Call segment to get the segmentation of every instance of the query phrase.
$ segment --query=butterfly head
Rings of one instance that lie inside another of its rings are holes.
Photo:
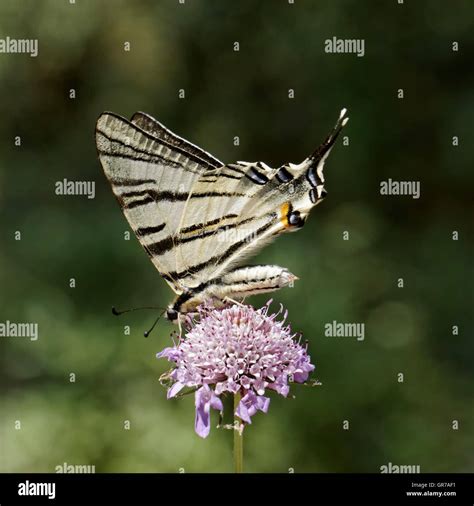
[[[175,322],[178,320],[179,316],[179,312],[171,305],[166,309],[166,318],[171,322]]]

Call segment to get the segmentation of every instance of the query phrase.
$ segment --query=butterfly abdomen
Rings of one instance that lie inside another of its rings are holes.
[[[219,306],[225,303],[226,299],[235,300],[241,300],[249,296],[262,293],[268,293],[293,284],[298,278],[287,269],[274,265],[258,265],[238,268],[226,274],[221,278],[204,283],[199,286],[180,295],[171,308],[179,313],[187,313],[195,311],[198,305],[206,301],[212,301],[215,306]]]

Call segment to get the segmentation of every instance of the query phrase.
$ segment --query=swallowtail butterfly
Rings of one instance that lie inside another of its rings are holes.
[[[241,162],[225,164],[207,152],[175,134],[149,115],[137,111],[129,121],[113,113],[105,112],[99,117],[96,127],[96,143],[99,157],[106,176],[128,222],[156,268],[177,295],[166,311],[167,320],[176,321],[182,315],[194,312],[199,304],[209,298],[219,305],[227,299],[242,299],[250,295],[278,290],[298,279],[285,268],[274,265],[236,267],[242,260],[282,233],[298,230],[303,226],[311,209],[322,201],[326,195],[323,172],[324,163],[339,133],[348,120],[343,109],[333,130],[316,150],[300,164],[289,163],[273,169],[263,162]]]

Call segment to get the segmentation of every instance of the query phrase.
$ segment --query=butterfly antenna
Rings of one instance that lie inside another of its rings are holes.
[[[117,310],[113,305],[112,309],[112,313],[116,316],[118,316],[128,312],[145,309],[158,309],[163,310],[163,308],[159,307],[153,307],[155,306],[149,307],[139,307],[122,310]]]
[[[146,337],[147,338],[153,330],[160,319],[164,313],[165,309],[163,309],[161,313],[158,316],[149,330],[144,332],[144,337]]]

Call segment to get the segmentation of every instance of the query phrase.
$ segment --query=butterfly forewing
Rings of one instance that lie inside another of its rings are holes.
[[[96,141],[100,159],[105,173],[131,227],[159,271],[177,293],[183,291],[183,285],[175,280],[169,274],[175,270],[175,257],[173,251],[173,242],[180,223],[182,212],[194,184],[205,170],[209,170],[209,163],[203,161],[194,151],[188,153],[186,144],[176,145],[161,139],[120,117],[109,113],[104,113],[98,120],[96,130]]]
[[[225,165],[212,155],[197,146],[175,134],[158,121],[146,113],[138,112],[131,117],[131,122],[155,137],[159,140],[177,148],[184,152],[193,159],[199,161],[200,168],[212,170]]]

